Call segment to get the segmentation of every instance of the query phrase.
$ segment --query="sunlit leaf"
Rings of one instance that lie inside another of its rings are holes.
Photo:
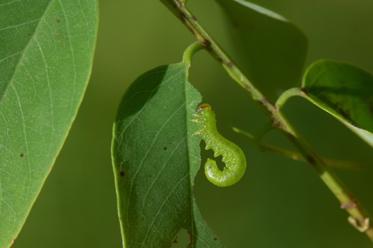
[[[95,0],[80,1],[72,0],[0,1],[0,248],[9,248],[11,244],[21,229],[32,206],[60,150],[75,117],[88,81],[92,63],[97,27],[97,4]]]

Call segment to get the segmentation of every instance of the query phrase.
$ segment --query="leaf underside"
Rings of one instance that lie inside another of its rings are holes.
[[[302,90],[307,99],[317,106],[335,117],[354,132],[368,144],[373,147],[373,76],[367,72],[348,64],[338,62],[323,60],[311,65],[306,74],[303,81]]]
[[[60,150],[75,117],[87,84],[91,68],[97,28],[97,0],[54,0],[20,1],[9,0],[0,2],[0,248],[9,248],[19,232]]]
[[[201,96],[187,80],[187,66],[181,63],[158,67],[144,74],[134,82],[126,93],[120,106],[114,128],[113,141],[113,158],[120,218],[124,247],[131,248],[146,248],[150,247],[159,248],[170,247],[178,232],[183,229],[188,231],[190,242],[189,247],[201,248],[206,247],[222,247],[205,223],[197,207],[193,194],[194,179],[200,166],[200,139],[195,134],[197,126],[192,122],[192,116],[201,100]]]

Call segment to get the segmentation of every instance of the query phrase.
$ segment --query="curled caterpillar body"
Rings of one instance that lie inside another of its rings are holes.
[[[221,135],[216,128],[216,123],[215,114],[209,104],[201,104],[198,108],[194,121],[200,126],[200,129],[197,133],[204,141],[206,145],[205,149],[207,150],[211,149],[214,153],[214,157],[222,156],[222,160],[225,165],[224,169],[220,170],[217,165],[215,160],[210,158],[206,161],[204,169],[205,170],[205,174],[208,180],[215,185],[221,187],[226,187],[237,183],[243,176],[246,170],[246,158],[241,148]]]

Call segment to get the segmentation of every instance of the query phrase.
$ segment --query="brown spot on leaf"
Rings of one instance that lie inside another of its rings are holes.
[[[191,246],[193,243],[193,237],[192,233],[188,232],[189,240]]]
[[[119,169],[119,175],[122,177],[126,176],[125,175],[124,164],[123,161],[121,164],[120,162]]]

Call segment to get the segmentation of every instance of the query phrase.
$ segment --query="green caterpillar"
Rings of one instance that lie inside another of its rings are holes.
[[[214,153],[215,158],[221,155],[225,166],[223,170],[220,170],[217,165],[215,160],[208,158],[205,164],[204,170],[207,178],[214,185],[221,187],[227,187],[236,184],[244,176],[246,169],[246,159],[242,149],[221,135],[216,128],[216,121],[215,114],[210,105],[204,103],[199,106],[195,115],[194,121],[199,125],[200,129],[196,134],[199,135],[206,144],[205,149],[207,150],[211,149]]]

